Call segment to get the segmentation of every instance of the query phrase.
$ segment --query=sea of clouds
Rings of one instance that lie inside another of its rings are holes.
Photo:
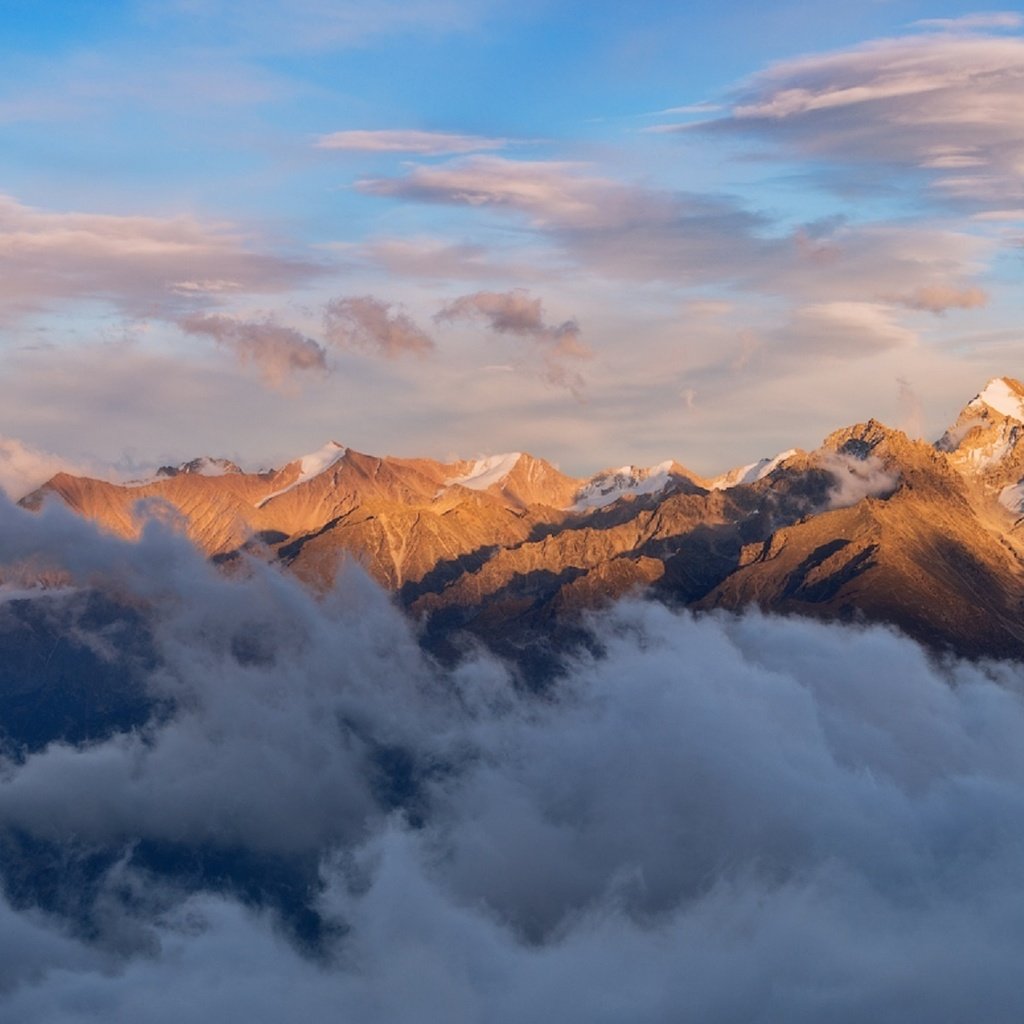
[[[853,628],[757,615],[692,617],[640,599],[622,603],[589,622],[601,654],[578,654],[543,694],[522,690],[510,669],[482,650],[446,669],[422,654],[412,625],[357,568],[343,573],[334,591],[319,600],[275,569],[256,563],[230,576],[211,568],[171,527],[154,522],[136,545],[118,541],[56,506],[34,515],[0,501],[0,565],[47,567],[64,588],[45,597],[0,590],[0,641],[13,636],[2,617],[27,601],[59,603],[97,585],[147,623],[146,650],[133,671],[154,709],[146,724],[74,745],[57,739],[31,750],[8,742],[0,762],[0,1017],[5,1023],[238,1021],[481,1022],[886,1022],[1021,1021],[1024,1011],[1024,668],[935,662],[913,643],[884,628]],[[78,627],[95,657],[118,660],[110,622]]]

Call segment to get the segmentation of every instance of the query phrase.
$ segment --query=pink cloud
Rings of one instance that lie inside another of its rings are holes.
[[[802,156],[860,165],[869,162],[929,172],[934,187],[951,198],[983,204],[1017,202],[1024,193],[1024,105],[1021,101],[1021,82],[1024,77],[1024,38],[954,31],[879,40],[845,50],[785,61],[752,78],[739,91],[729,115],[698,124],[683,124],[667,129],[682,132],[702,131],[755,135]],[[1024,21],[1019,15],[999,14],[940,21],[932,26],[957,30],[1019,27]]]
[[[320,136],[315,143],[316,148],[330,150],[385,153],[411,153],[427,155],[441,155],[469,153],[503,148],[509,144],[507,139],[418,130],[350,130],[336,132]]]
[[[289,327],[278,324],[271,320],[242,320],[223,315],[204,315],[196,314],[183,318],[180,322],[181,329],[189,334],[207,336],[229,350],[244,364],[253,364],[268,383],[278,387],[288,383],[296,373],[326,371],[326,352],[320,344]]]
[[[446,304],[433,318],[440,323],[468,319],[482,319],[493,332],[525,338],[535,343],[540,357],[543,375],[552,383],[578,394],[583,388],[583,379],[571,366],[572,362],[590,358],[592,354],[588,346],[582,341],[580,328],[576,320],[567,320],[559,324],[550,324],[545,321],[542,300],[532,296],[524,288],[505,292],[478,292],[460,297]]]
[[[287,290],[323,272],[323,266],[267,251],[235,226],[219,222],[204,222],[188,215],[168,218],[48,211],[24,205],[10,197],[0,195],[0,318],[9,320],[75,299],[105,300],[127,315],[172,315],[183,308],[209,304],[225,293],[269,293]]]
[[[424,357],[435,349],[434,340],[406,314],[388,303],[371,296],[334,299],[325,306],[323,319],[325,338],[332,344],[343,348],[360,349],[392,359],[410,354]]]

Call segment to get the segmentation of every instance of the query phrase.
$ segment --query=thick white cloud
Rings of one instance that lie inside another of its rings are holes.
[[[765,1020],[931,1024],[935,1019],[1016,1021],[1024,1010],[1016,969],[1024,952],[1024,682],[1020,666],[935,665],[918,647],[884,629],[839,628],[793,619],[690,617],[647,603],[628,603],[590,622],[603,654],[576,660],[542,700],[517,691],[501,666],[482,656],[444,673],[420,655],[407,625],[366,578],[348,574],[322,604],[271,570],[220,578],[180,539],[152,529],[134,546],[104,536],[59,508],[36,517],[0,504],[0,561],[45,556],[81,582],[103,576],[151,618],[155,651],[147,685],[177,701],[173,714],[141,731],[79,748],[56,744],[0,771],[0,826],[56,845],[68,862],[106,845],[125,853],[96,893],[98,927],[87,938],[70,927],[86,891],[65,915],[41,912],[24,887],[0,903],[0,1011],[15,1024],[121,1018],[151,1024],[189,1019],[429,1022],[542,1020],[661,1024],[685,1012],[702,1021]],[[319,857],[323,890],[302,895],[337,930],[314,958],[290,945],[270,909],[243,905],[208,882],[193,892],[186,875],[160,881],[130,863],[134,842],[164,836],[198,852],[204,844]],[[414,795],[382,793],[375,750],[406,750]]]

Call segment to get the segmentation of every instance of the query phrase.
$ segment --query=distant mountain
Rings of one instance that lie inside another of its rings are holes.
[[[137,536],[146,508],[179,518],[183,530],[211,558],[230,567],[246,554],[276,561],[316,589],[328,588],[345,559],[354,558],[423,622],[425,639],[444,652],[464,630],[512,654],[574,634],[582,612],[634,590],[697,609],[749,607],[821,618],[889,622],[933,648],[971,656],[1024,657],[1024,386],[1010,378],[996,378],[971,400],[935,445],[914,441],[874,420],[837,430],[814,453],[791,450],[707,480],[670,461],[651,468],[615,467],[584,480],[567,476],[543,460],[520,452],[452,463],[365,455],[334,442],[279,469],[253,475],[224,460],[204,458],[163,469],[151,480],[119,484],[61,473],[22,501],[31,510],[54,498],[124,538]]]

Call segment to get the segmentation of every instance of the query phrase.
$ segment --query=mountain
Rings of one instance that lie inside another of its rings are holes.
[[[705,480],[671,460],[649,468],[625,465],[584,479],[569,477],[544,460],[519,452],[454,462],[371,456],[333,442],[276,470],[250,474],[223,460],[204,458],[162,469],[153,479],[121,484],[60,473],[22,502],[31,510],[54,498],[120,536],[137,537],[146,511],[170,515],[207,555],[230,569],[248,555],[275,561],[316,589],[328,588],[345,560],[354,558],[422,622],[424,639],[441,653],[454,652],[466,632],[518,657],[578,637],[581,613],[633,590],[699,610],[757,608],[828,619],[889,622],[934,649],[970,656],[1024,657],[1024,386],[1012,378],[996,378],[972,399],[934,446],[872,421],[836,430],[813,452],[789,451]]]

